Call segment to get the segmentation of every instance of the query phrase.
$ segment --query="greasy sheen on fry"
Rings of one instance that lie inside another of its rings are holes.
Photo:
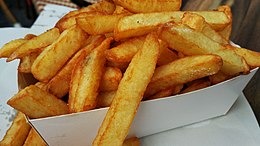
[[[159,53],[159,44],[157,36],[153,32],[147,36],[144,44],[142,50],[141,48],[133,58],[122,79],[119,85],[118,89],[111,105],[103,122],[93,143],[94,146],[111,145],[118,146],[122,145],[130,127],[143,96],[145,90],[152,77],[155,68]]]
[[[72,71],[76,63],[77,65],[78,61],[80,60],[78,59],[86,56],[104,40],[104,36],[99,35],[99,36],[90,37],[91,39],[89,43],[75,54],[66,64],[49,82],[48,85],[49,92],[56,96],[56,97],[60,98],[64,96],[68,93],[69,89],[69,83],[70,85]]]
[[[168,64],[158,67],[155,71],[152,79],[147,88],[145,92],[144,97],[147,97],[151,96],[160,91],[174,86],[174,85],[183,84],[187,82],[207,76],[215,74],[219,71],[222,66],[223,63],[221,57],[220,57],[216,55],[193,55],[195,56],[190,56],[179,59],[176,60]]]
[[[18,112],[13,121],[11,126],[9,128],[2,140],[0,141],[0,145],[3,146],[22,146],[31,128],[29,124],[26,121],[24,113]]]
[[[37,57],[32,66],[31,71],[35,78],[41,81],[45,82],[51,79],[62,67],[73,54],[79,50],[81,46],[85,39],[87,39],[87,34],[82,30],[78,27],[73,27],[63,32],[58,39],[54,41],[51,45],[44,49],[42,53]]]
[[[29,40],[18,48],[12,53],[8,59],[8,61],[11,61],[15,59],[23,57],[33,52],[36,52],[40,50],[40,49],[45,47],[53,43],[60,35],[60,33],[58,29],[57,28],[53,28],[43,33],[38,36],[34,37],[33,38]]]
[[[40,118],[44,117],[60,115],[69,113],[68,112],[68,107],[66,103],[59,99],[58,99],[53,95],[47,92],[42,90],[36,86],[34,85],[30,85],[20,91],[10,99],[8,100],[7,104],[16,109],[22,112],[31,118]]]
[[[182,1],[183,0],[152,0],[154,1],[148,0],[141,0],[143,1],[137,0],[113,0],[115,4],[119,5],[125,8],[131,12],[136,13],[145,13],[154,12],[171,11],[175,11],[180,10],[181,5]]]
[[[223,65],[221,69],[225,74],[230,75],[234,75],[242,72],[243,73],[248,73],[249,69],[249,68],[244,59],[233,51],[207,37],[201,33],[194,30],[189,27],[179,23],[178,24],[174,23],[167,23],[163,28],[160,34],[160,38],[164,41],[168,43],[169,47],[181,52],[186,55],[212,54],[219,55],[223,60]]]
[[[72,76],[70,86],[72,92],[69,93],[69,109],[70,113],[77,112],[85,111],[88,110],[93,109],[96,107],[98,91],[102,77],[102,73],[104,72],[105,68],[105,63],[106,61],[104,52],[110,47],[110,44],[113,39],[111,38],[107,38],[96,48],[86,57],[76,65],[77,66],[73,69]]]

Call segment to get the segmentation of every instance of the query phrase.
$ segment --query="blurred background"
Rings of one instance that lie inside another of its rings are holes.
[[[233,17],[233,23],[231,39],[234,43],[238,44],[242,47],[244,47],[255,51],[260,52],[260,16],[259,18],[260,10],[260,0],[194,0],[183,0],[182,10],[205,10],[214,9],[221,5],[230,5],[232,9]],[[55,4],[68,6],[73,8],[77,8],[85,6],[96,0],[89,0],[85,1],[81,0],[24,0],[0,0],[1,7],[0,10],[0,27],[31,27],[40,12],[46,3],[50,3]],[[244,92],[259,122],[260,120],[260,72],[259,70],[245,89]]]

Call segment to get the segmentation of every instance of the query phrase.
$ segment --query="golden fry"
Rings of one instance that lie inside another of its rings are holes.
[[[75,112],[79,112],[88,110],[93,109],[96,107],[98,91],[100,84],[106,61],[104,52],[110,47],[110,44],[113,39],[111,38],[107,38],[85,58],[80,62],[79,62],[73,70],[72,75],[71,81],[70,85],[71,91],[69,95],[69,110],[71,113]]]
[[[18,68],[18,71],[22,73],[31,73],[31,67],[35,60],[38,56],[40,54],[37,52],[33,52],[35,53],[32,53],[28,55],[21,58],[20,61]]]
[[[235,76],[233,76],[227,75],[220,71],[218,73],[210,76],[209,77],[211,84],[213,84],[213,85],[221,82],[229,79],[233,77]]]
[[[18,58],[21,58],[33,52],[36,52],[40,50],[40,49],[45,47],[51,44],[58,38],[60,34],[58,29],[57,28],[53,28],[43,33],[38,36],[34,37],[22,45],[18,48],[17,49],[17,50],[12,53],[8,59],[8,61],[11,61]]]
[[[181,93],[185,93],[190,92],[204,88],[205,88],[211,85],[211,82],[207,79],[197,79],[199,80],[191,81],[193,82],[189,84],[187,88],[186,88],[182,91],[181,92]]]
[[[181,24],[168,23],[162,30],[160,37],[163,40],[168,43],[169,47],[174,49],[187,55],[213,54],[218,55],[223,59],[223,65],[221,69],[225,74],[230,75],[234,75],[242,72],[243,73],[248,73],[249,69],[249,68],[244,59],[233,51],[212,40],[201,33],[194,30],[185,25]]]
[[[77,65],[78,61],[80,60],[78,59],[86,56],[95,48],[104,40],[104,37],[102,36],[94,36],[96,37],[91,37],[89,44],[77,52],[55,76],[49,81],[48,86],[49,92],[56,96],[56,97],[60,98],[64,96],[68,93],[69,89],[69,83],[70,85],[72,71],[76,63]]]
[[[73,27],[63,32],[57,40],[56,40],[49,46],[37,57],[32,66],[31,71],[34,76],[34,77],[40,81],[45,82],[51,79],[63,66],[72,55],[79,50],[82,44],[87,37],[87,34],[84,33],[84,31],[77,27]]]
[[[26,121],[24,113],[18,112],[12,123],[12,124],[6,133],[4,137],[0,142],[0,145],[3,146],[22,146],[31,128],[29,124]]]
[[[66,103],[47,92],[42,90],[36,86],[35,85],[31,85],[21,90],[14,96],[10,99],[8,100],[7,104],[29,116],[31,118],[39,118],[51,116],[66,114],[68,113],[68,107]]]
[[[152,77],[156,64],[159,53],[159,43],[156,34],[152,33],[147,36],[142,49],[141,48],[133,58],[122,79],[119,85],[118,89],[111,105],[103,122],[93,143],[94,146],[111,145],[122,145],[128,133],[128,131],[133,120],[136,112],[141,101],[143,96],[142,96],[146,88]]]
[[[185,12],[186,11],[175,11],[173,12],[167,12],[151,13],[143,14],[143,13],[131,15],[132,16],[126,16],[120,19],[117,24],[114,31],[114,35],[116,40],[138,36],[144,35],[150,32],[155,30],[161,25],[170,21],[179,22],[180,22]],[[222,30],[228,25],[230,24],[230,21],[224,12],[216,11],[190,11],[188,12],[195,13],[204,17],[205,21],[210,24],[210,25],[213,29],[217,31]],[[214,19],[217,18],[219,19]]]
[[[117,90],[119,83],[120,82],[122,77],[122,73],[120,69],[113,67],[106,67],[105,70],[104,74],[103,74],[99,89],[101,90],[99,91],[112,91]]]
[[[126,139],[123,144],[122,146],[139,146],[140,144],[140,140],[136,137],[133,137]]]
[[[230,21],[230,24],[227,26],[222,30],[218,31],[219,34],[228,41],[229,40],[230,40],[231,33],[232,29],[232,12],[230,6],[226,5],[218,7],[218,11],[223,12],[225,13]]]
[[[27,137],[25,143],[24,142],[23,146],[47,146],[47,145],[38,133],[32,128],[31,129],[28,136]]]
[[[7,58],[19,47],[28,41],[29,40],[23,39],[15,39],[17,40],[13,40],[5,44],[0,50],[0,58]]]
[[[177,59],[178,57],[176,53],[169,49],[168,50],[168,46],[165,42],[161,41],[160,42],[160,53],[157,63],[158,66],[161,66],[171,62]]]
[[[146,99],[148,100],[161,98],[166,97],[173,95],[175,95],[179,93],[180,93],[181,89],[182,91],[183,85],[184,84],[178,84],[180,85],[176,85],[174,86],[160,91],[155,94],[154,95],[147,98]]]
[[[106,92],[99,92],[99,94],[97,98],[98,102],[97,100],[97,108],[105,107],[109,107],[111,104],[116,93],[116,91],[110,91]]]
[[[190,56],[179,59],[172,62],[168,64],[161,66],[157,68],[156,69],[152,79],[147,88],[144,96],[147,97],[151,96],[160,91],[175,86],[173,85],[183,84],[196,79],[203,78],[203,77],[215,74],[219,71],[222,66],[222,60],[219,56],[215,55],[197,55],[193,56]]]
[[[106,51],[106,57],[109,61],[116,62],[130,62],[132,58],[140,48],[142,48],[145,38],[146,37],[138,37],[136,38],[130,39],[113,48]]]
[[[131,12],[136,13],[145,13],[154,12],[171,11],[175,11],[180,10],[181,5],[182,1],[180,0],[169,0],[165,1],[159,0],[152,0],[154,1],[148,0],[142,0],[144,1],[136,0],[113,0],[115,3],[116,4],[121,6],[125,8]]]

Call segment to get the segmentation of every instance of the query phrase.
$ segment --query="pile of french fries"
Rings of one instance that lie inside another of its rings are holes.
[[[162,1],[114,0],[112,1],[102,1],[84,8],[70,12],[58,21],[55,27],[39,35],[28,34],[23,38],[13,40],[3,46],[0,51],[0,57],[11,61],[15,59],[20,59],[18,70],[20,74],[32,74],[38,82],[28,86],[21,90],[6,103],[19,111],[11,127],[2,141],[0,145],[7,145],[16,142],[26,145],[37,143],[46,145],[34,130],[30,130],[30,126],[25,122],[20,123],[16,122],[24,114],[30,118],[40,118],[90,110],[103,107],[109,107],[108,112],[92,145],[139,145],[139,141],[136,137],[125,141],[129,129],[141,101],[161,98],[193,91],[216,84],[241,74],[247,74],[252,69],[260,66],[260,53],[232,46],[229,39],[231,34],[232,24],[232,15],[229,6],[221,6],[217,10],[207,11],[180,11],[181,0],[174,0]],[[24,128],[23,132],[17,132]]]

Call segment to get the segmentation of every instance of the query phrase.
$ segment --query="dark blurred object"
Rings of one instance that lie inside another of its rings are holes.
[[[90,5],[92,4],[88,2],[83,0],[71,0],[71,2],[72,2],[79,6],[80,7],[85,7],[89,5]]]
[[[0,4],[1,8],[5,14],[5,15],[9,21],[13,24],[17,23],[17,20],[16,19],[9,9],[4,0],[0,0]]]
[[[260,52],[260,16],[259,18],[260,10],[259,8],[260,4],[260,0],[203,0],[183,0],[182,10],[203,10],[216,9],[220,5],[227,5],[231,6],[233,17],[233,22],[231,40],[242,47],[259,52]],[[244,90],[244,93],[252,108],[258,120],[258,123],[260,123],[260,72],[259,70],[252,79]]]

